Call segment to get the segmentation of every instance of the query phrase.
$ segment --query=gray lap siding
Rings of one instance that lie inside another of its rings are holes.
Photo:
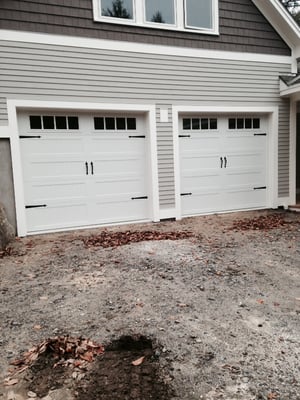
[[[239,61],[161,55],[132,53],[128,52],[26,43],[19,43],[0,41],[2,59],[0,74],[0,91],[4,99],[20,99],[48,101],[68,101],[85,102],[149,104],[156,105],[157,115],[158,162],[160,203],[161,209],[174,207],[175,202],[174,183],[174,160],[172,110],[172,105],[239,106],[279,106],[280,113],[279,130],[279,196],[284,197],[289,195],[289,103],[280,99],[278,76],[289,71],[290,65],[261,62]],[[6,101],[0,101],[0,125],[7,125]],[[169,118],[168,122],[160,122],[160,108],[168,109]]]

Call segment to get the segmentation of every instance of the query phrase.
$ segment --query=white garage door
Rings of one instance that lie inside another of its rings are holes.
[[[218,116],[214,117],[186,115],[179,120],[180,131],[179,138],[181,182],[181,195],[182,215],[186,216],[214,212],[267,207],[267,185],[266,181],[267,159],[267,143],[266,120],[260,116]]]
[[[28,232],[34,232],[111,223],[149,219],[147,138],[144,116],[107,114],[103,115],[72,115],[31,113],[30,115],[22,114],[19,119],[22,162],[24,182],[27,225]]]

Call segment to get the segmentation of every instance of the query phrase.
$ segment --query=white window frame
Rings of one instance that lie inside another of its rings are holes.
[[[185,0],[174,0],[175,14],[175,24],[170,24],[158,23],[146,21],[145,3],[144,0],[133,0],[133,19],[126,19],[103,16],[101,14],[101,0],[93,0],[93,6],[94,20],[98,22],[104,22],[116,24],[129,25],[158,29],[173,30],[177,31],[192,32],[202,34],[219,35],[219,0],[212,0],[212,28],[190,27],[186,26]]]

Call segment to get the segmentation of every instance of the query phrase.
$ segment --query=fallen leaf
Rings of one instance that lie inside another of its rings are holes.
[[[20,381],[18,379],[14,379],[6,378],[4,381],[4,386],[11,386],[16,384]]]
[[[272,392],[268,394],[267,399],[270,400],[276,400],[278,397],[277,393],[274,393]]]
[[[42,326],[40,325],[35,325],[34,328],[34,330],[41,330],[42,328]]]
[[[264,300],[263,299],[259,299],[256,301],[260,304],[264,304]]]
[[[143,357],[141,357],[138,359],[132,362],[132,365],[137,366],[141,365],[144,361],[145,357],[144,355]]]

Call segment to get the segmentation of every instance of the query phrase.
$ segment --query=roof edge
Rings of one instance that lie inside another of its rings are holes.
[[[286,42],[291,48],[293,50],[300,48],[300,28],[296,22],[281,3],[280,1],[276,0],[251,0],[256,6],[263,14],[273,27],[278,33]]]

